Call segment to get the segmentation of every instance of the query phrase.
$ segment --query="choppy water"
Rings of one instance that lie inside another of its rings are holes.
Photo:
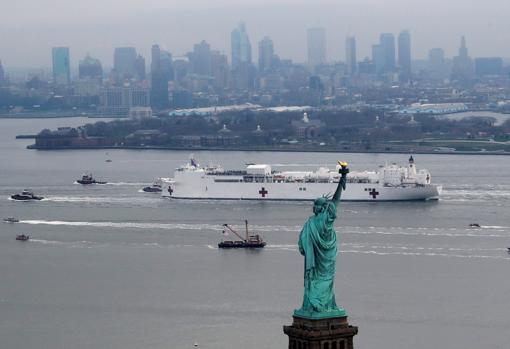
[[[290,324],[292,310],[300,305],[302,290],[302,259],[297,250],[297,238],[303,222],[311,212],[310,203],[175,201],[139,190],[157,177],[170,177],[173,169],[188,159],[188,152],[164,151],[66,151],[44,152],[23,149],[31,140],[14,140],[13,135],[87,121],[78,119],[53,120],[0,120],[0,214],[20,218],[17,224],[0,223],[0,348],[191,348],[196,341],[203,348],[286,348],[287,339],[282,332],[282,324]],[[341,252],[338,259],[337,300],[348,309],[350,321],[361,327],[355,342],[356,348],[430,348],[432,338],[440,348],[507,348],[510,337],[509,267],[510,227],[510,158],[498,156],[417,155],[417,165],[431,170],[434,182],[444,185],[444,194],[440,202],[384,203],[341,203],[337,227]],[[216,161],[231,169],[249,162],[265,162],[277,166],[301,166],[312,168],[345,159],[356,169],[371,169],[386,162],[405,162],[408,156],[381,154],[319,154],[232,152],[196,152],[202,162]],[[228,222],[241,230],[244,219],[269,242],[262,251],[227,251],[217,249],[223,223]],[[8,199],[11,194],[27,187],[46,198],[39,202],[16,202]],[[98,178],[110,181],[108,185],[83,186],[73,183],[82,173],[91,171]],[[15,234],[30,234],[31,240],[25,244],[14,240]],[[467,226],[475,221],[481,228]]]

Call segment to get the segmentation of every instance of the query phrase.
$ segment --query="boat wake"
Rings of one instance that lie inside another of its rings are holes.
[[[43,199],[42,201],[55,202],[83,203],[116,204],[124,204],[145,205],[157,203],[161,202],[160,198],[155,196],[149,197],[132,196],[126,197],[115,197],[93,196],[50,196]]]
[[[342,226],[336,228],[339,234],[362,235],[369,235],[373,234],[380,235],[428,236],[461,237],[510,237],[510,227],[504,226],[482,226],[479,228],[439,228],[417,227],[377,227],[373,226],[367,227]],[[185,230],[222,231],[223,227],[219,224],[189,223],[170,223],[148,222],[121,222],[99,221],[94,222],[82,221],[39,220],[38,220],[20,220],[20,223],[39,225],[81,226],[88,227],[123,228],[148,229]],[[252,225],[253,230],[265,233],[292,232],[299,232],[302,226],[266,225]],[[487,228],[487,232],[483,231]]]
[[[205,224],[186,224],[164,223],[131,222],[96,222],[74,221],[62,221],[54,220],[56,221],[44,220],[20,220],[20,223],[35,225],[71,226],[92,227],[112,228],[141,229],[154,229],[177,230],[206,230],[221,231],[222,229],[221,225]]]
[[[489,259],[510,260],[510,257],[504,248],[480,248],[443,246],[433,247],[397,245],[391,245],[348,243],[339,244],[339,249],[341,253],[358,254],[365,254],[383,256],[390,256],[395,255],[399,256],[434,257],[460,258]],[[269,244],[265,247],[269,250],[278,251],[298,251],[298,245],[283,245]]]
[[[499,201],[510,201],[510,185],[476,185],[472,186],[466,185],[452,185],[443,187],[443,191],[441,197],[441,201],[454,201],[463,202],[467,201],[484,202],[496,200]]]
[[[398,245],[388,244],[340,243],[339,248],[342,254],[360,254],[380,256],[432,257],[453,258],[497,260],[510,260],[510,256],[505,248],[474,247],[460,246],[427,246],[399,244]],[[35,243],[72,248],[99,248],[113,246],[123,246],[131,248],[146,248],[171,249],[194,248],[205,248],[209,250],[218,250],[218,246],[211,244],[166,244],[159,242],[110,242],[78,241],[63,241],[39,239],[30,239],[30,243]],[[265,250],[269,252],[290,251],[297,254],[298,248],[298,244],[267,244]]]
[[[100,184],[102,183],[86,184],[89,185],[110,186],[145,186],[150,185],[150,183],[144,182],[106,182],[108,183]],[[82,185],[76,181],[72,184]]]

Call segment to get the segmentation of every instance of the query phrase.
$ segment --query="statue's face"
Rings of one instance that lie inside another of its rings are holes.
[[[323,198],[319,198],[314,201],[313,211],[315,215],[316,215],[322,212],[324,209],[325,200]]]

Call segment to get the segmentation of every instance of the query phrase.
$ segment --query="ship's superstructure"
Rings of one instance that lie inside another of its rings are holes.
[[[163,192],[163,195],[181,199],[256,200],[313,200],[321,196],[333,193],[340,178],[338,167],[334,170],[322,167],[315,171],[273,171],[271,166],[267,164],[248,164],[245,170],[225,170],[220,166],[201,167],[193,158],[189,163],[176,169],[172,180]],[[396,164],[381,166],[378,171],[351,171],[348,176],[347,188],[342,195],[342,201],[393,201],[432,200],[440,198],[441,187],[431,183],[431,174],[425,169],[417,170],[412,156],[407,166],[400,166]]]

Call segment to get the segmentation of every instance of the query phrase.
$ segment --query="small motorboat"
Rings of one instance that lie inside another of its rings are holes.
[[[78,178],[77,183],[84,185],[95,184],[107,184],[107,182],[105,181],[99,181],[93,178],[92,174],[83,174],[81,179],[79,179]]]
[[[105,162],[109,163],[113,161],[111,159],[107,159],[106,158]]]
[[[8,218],[4,218],[3,221],[7,223],[15,223],[19,222],[19,220],[13,217],[6,217]]]
[[[39,196],[34,195],[32,191],[25,189],[20,193],[12,195],[11,194],[11,199],[19,201],[39,200],[41,200],[44,198]]]
[[[218,244],[218,248],[263,248],[266,244],[266,243],[259,234],[251,234],[248,230],[248,222],[249,221],[245,220],[245,228],[246,226],[245,238],[240,235],[232,228],[227,224],[222,225],[238,237],[241,240],[227,241],[223,241]],[[227,231],[223,230],[223,235],[228,235]]]
[[[21,234],[22,235],[17,235],[16,238],[16,240],[21,241],[28,241],[30,239],[29,235]]]
[[[145,192],[162,192],[162,180],[159,178],[155,180],[151,186],[147,186],[142,189]]]
[[[474,228],[479,228],[481,227],[480,224],[476,223],[473,223],[469,224],[469,227]]]

